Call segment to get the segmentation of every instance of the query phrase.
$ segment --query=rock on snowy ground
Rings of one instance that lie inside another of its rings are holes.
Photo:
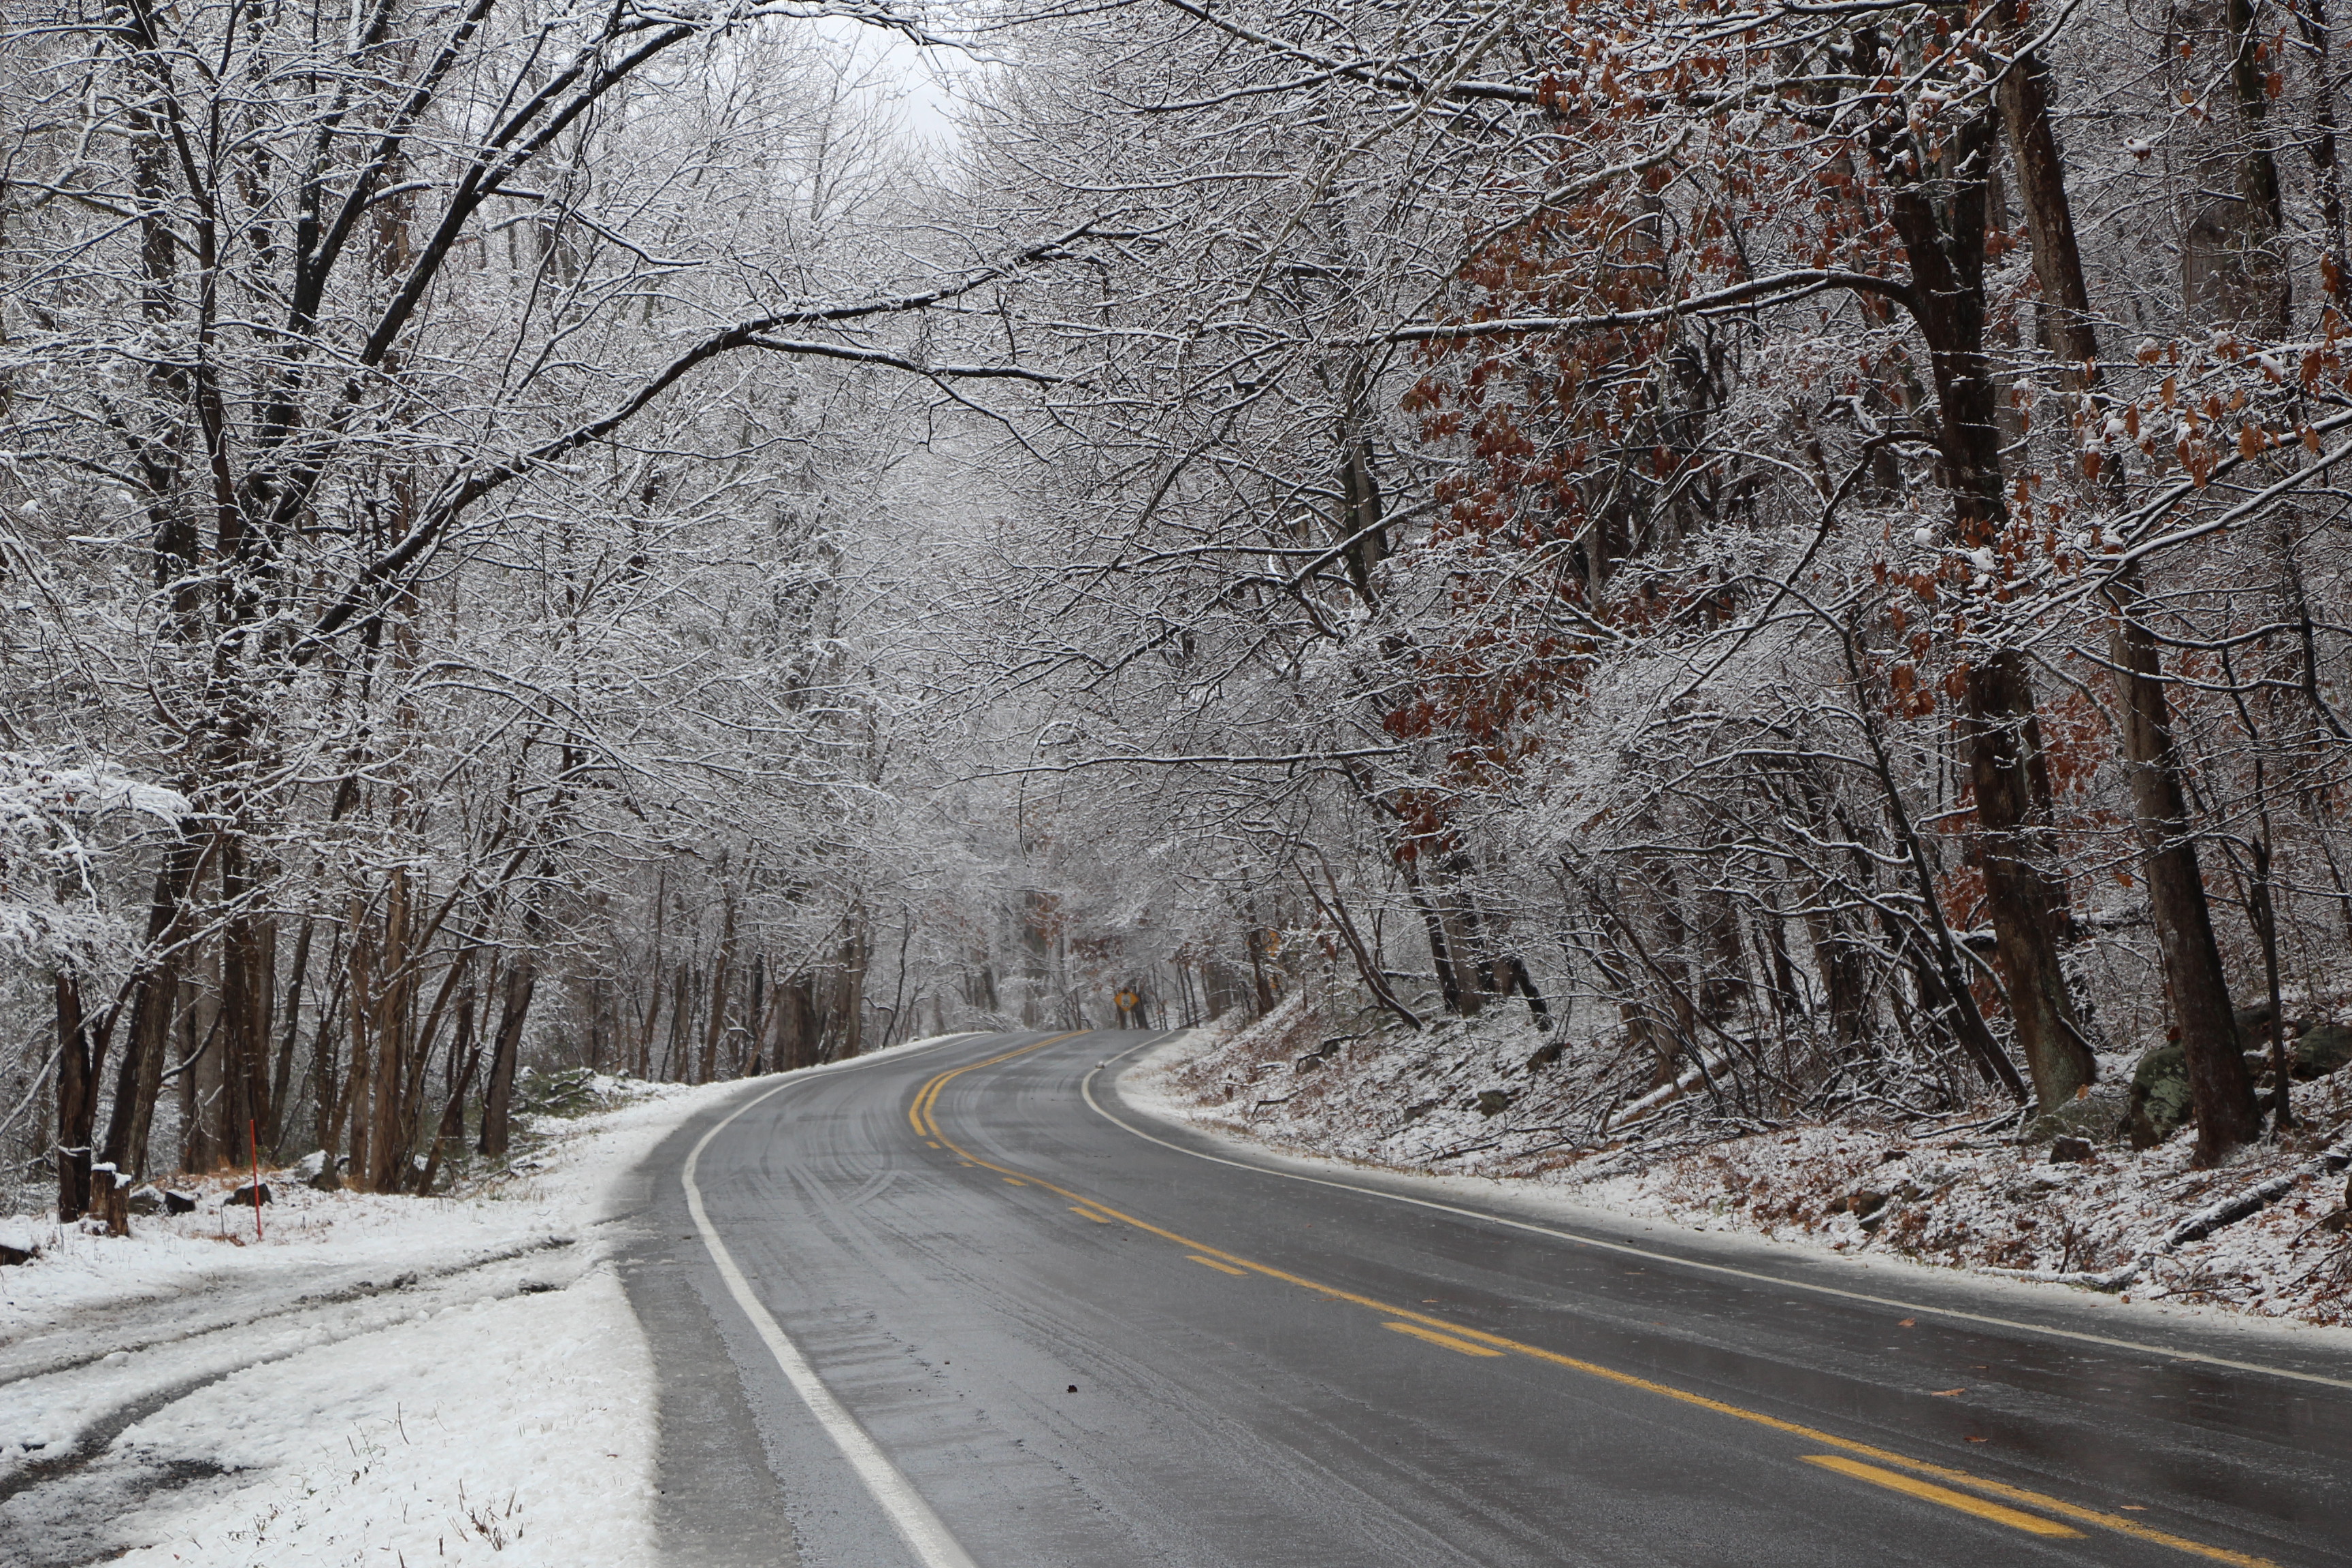
[[[20,1219],[0,1222],[0,1239],[42,1247],[37,1261],[0,1272],[0,1558],[16,1566],[94,1561],[235,1568],[301,1563],[636,1563],[649,1562],[654,1415],[650,1358],[599,1236],[606,1187],[692,1110],[742,1086],[676,1087],[598,1082],[605,1110],[575,1120],[538,1119],[512,1171],[459,1197],[423,1199],[313,1192],[292,1172],[264,1172],[274,1199],[259,1215],[222,1205],[236,1178],[201,1183],[196,1213],[135,1219],[127,1241]]]
[[[1704,1086],[1692,1084],[1671,1109],[1627,1105],[1623,1083],[1579,1075],[1574,1062],[1528,1061],[1546,1042],[1516,1016],[1484,1017],[1435,1037],[1339,1033],[1301,994],[1256,1025],[1202,1030],[1157,1052],[1121,1085],[1171,1114],[1286,1150],[1403,1171],[1524,1180],[1595,1207],[1824,1247],[1850,1256],[1894,1258],[2025,1279],[2098,1285],[2143,1300],[2203,1304],[2313,1324],[2352,1324],[2352,1230],[2345,1225],[2347,1172],[2326,1166],[2352,1135],[2352,1068],[2294,1087],[2301,1130],[2282,1142],[2251,1146],[2217,1171],[2191,1170],[2189,1131],[2142,1152],[2112,1137],[2092,1141],[2088,1159],[2053,1164],[2049,1146],[2000,1135],[1998,1104],[1940,1119],[1846,1107],[1836,1118],[1763,1129],[1708,1114]],[[2257,1188],[2274,1200],[2200,1238],[2164,1245],[2187,1221]],[[2096,1132],[2121,1118],[2117,1107],[2084,1107],[2084,1131]],[[2108,1080],[2128,1078],[2128,1059],[2102,1063]]]

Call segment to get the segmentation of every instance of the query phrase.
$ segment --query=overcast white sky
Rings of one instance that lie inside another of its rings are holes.
[[[969,79],[979,69],[969,57],[955,49],[919,47],[898,35],[845,18],[822,18],[814,25],[872,65],[877,86],[885,83],[899,96],[909,134],[926,141],[951,143],[958,137],[954,103],[960,78]]]

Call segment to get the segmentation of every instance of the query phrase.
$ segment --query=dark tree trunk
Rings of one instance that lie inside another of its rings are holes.
[[[747,1044],[751,1054],[749,1060],[736,1062],[737,1076],[760,1076],[765,1069],[767,1053],[765,1044],[768,1033],[769,989],[767,983],[767,957],[764,951],[755,951],[747,979],[744,1018]],[[904,964],[902,953],[901,973],[903,984]]]
[[[1382,500],[1370,439],[1360,413],[1360,393],[1350,402],[1351,418],[1339,436],[1342,454],[1340,480],[1341,499],[1339,527],[1345,569],[1359,597],[1368,605],[1378,603],[1373,574],[1390,552],[1382,511]]]
[[[465,1100],[478,1066],[480,1052],[474,1037],[475,995],[470,985],[459,999],[451,1053],[452,1064],[462,1063],[449,1089],[438,1130],[415,1186],[419,1195],[429,1194],[446,1151],[463,1140]]]
[[[865,988],[871,954],[862,912],[853,913],[850,930],[842,945],[837,985],[837,1009],[840,1026],[840,1058],[855,1058],[865,1049],[864,1026]]]
[[[185,901],[201,863],[201,850],[190,837],[172,847],[155,885],[147,928],[147,952],[156,955],[133,983],[130,1037],[120,1063],[104,1151],[104,1160],[127,1180],[145,1173],[154,1107],[169,1047],[181,973],[180,955],[168,950],[182,933]]]
[[[1497,976],[1484,920],[1468,885],[1469,868],[1466,858],[1457,853],[1433,868],[1433,902],[1446,931],[1464,1016],[1478,1015],[1489,1000],[1505,994],[1506,987]]]
[[[375,1042],[368,1087],[370,1159],[353,1158],[353,1172],[365,1170],[372,1191],[397,1192],[408,1184],[415,1121],[404,1102],[403,1091],[412,1077],[411,1063],[418,1044],[415,1037],[417,948],[414,890],[407,867],[395,866],[386,879],[372,1021]]]
[[[355,893],[351,900],[351,940],[347,954],[346,1016],[349,1038],[349,1054],[339,1105],[338,1123],[348,1131],[347,1167],[354,1183],[363,1187],[372,1178],[373,1119],[368,1114],[368,1090],[373,1082],[373,1043],[382,972],[373,921],[368,901]]]
[[[98,1106],[98,1088],[106,1048],[105,1036],[86,1014],[80,978],[71,973],[59,973],[54,979],[55,1008],[59,1051],[58,1067],[56,1160],[58,1183],[58,1219],[65,1224],[79,1218],[90,1206],[90,1174]]]
[[[1465,1013],[1465,996],[1459,980],[1443,922],[1426,895],[1409,858],[1399,860],[1404,868],[1406,884],[1417,910],[1423,919],[1435,975],[1447,1010],[1459,1016]],[[1256,953],[1252,948],[1253,968],[1256,967]],[[1269,1005],[1261,1004],[1261,1016]]]
[[[220,1048],[222,1013],[218,994],[216,964],[199,961],[198,974],[183,981],[179,1010],[177,1060],[170,1070],[178,1076],[183,1141],[180,1168],[192,1173],[212,1172],[236,1164],[236,1157],[226,1113],[227,1094]]]
[[[287,1116],[292,1087],[292,1072],[299,1037],[302,1001],[316,923],[315,915],[306,912],[299,928],[284,1003],[278,1047],[273,1070],[269,1102],[272,1113],[262,1131],[262,1140],[273,1150],[273,1158],[282,1154],[284,1141],[288,1135]],[[323,1085],[313,1084],[314,1093],[323,1094]]]
[[[1822,1005],[1828,1013],[1831,1040],[1841,1049],[1853,1054],[1872,1048],[1873,1019],[1870,1007],[1869,944],[1855,924],[1862,917],[1849,910],[1865,907],[1877,884],[1876,863],[1857,848],[1848,854],[1854,885],[1851,894],[1841,891],[1842,884],[1826,876],[1804,875],[1801,860],[1788,861],[1788,876],[1802,896],[1801,919],[1823,991]],[[1811,828],[1829,840],[1859,845],[1861,836],[1830,810],[1822,779],[1809,763],[1791,768],[1789,780]],[[1793,983],[1783,985],[1793,995]],[[1925,879],[1932,897],[1932,879]],[[1890,797],[1899,814],[1899,801]]]
[[[499,1018],[486,1091],[478,1151],[490,1158],[504,1158],[510,1145],[512,1090],[517,1070],[520,1037],[536,984],[535,956],[527,951],[516,954],[507,966]]]
[[[637,1033],[634,1075],[642,1080],[650,1079],[653,1072],[653,1046],[667,994],[656,949],[652,968],[652,979],[646,1004]]]
[[[1503,957],[1497,963],[1498,973],[1505,984],[1506,993],[1514,989],[1526,1000],[1532,1018],[1539,1033],[1549,1033],[1553,1022],[1549,1005],[1538,988],[1528,966],[1519,955],[1513,953]]]
[[[269,918],[240,906],[257,895],[258,879],[233,829],[219,846],[224,900],[231,909],[222,930],[222,1042],[226,1124],[233,1131],[251,1124],[274,1128],[277,1118],[271,1089],[272,1017],[276,998],[276,929]]]
[[[1976,806],[1979,860],[2018,1040],[2043,1110],[2064,1104],[2095,1078],[2096,1063],[2080,1034],[2059,950],[2068,914],[2063,883],[2048,867],[2047,784],[2032,685],[2020,653],[2000,647],[1972,659],[1965,668],[1961,737]],[[2010,519],[2003,492],[1996,392],[1985,343],[1985,177],[1995,142],[1992,116],[1986,111],[1960,125],[1946,155],[1946,203],[1921,184],[1894,184],[1889,208],[1913,274],[1908,305],[1929,349],[1939,408],[1937,434],[1945,480],[1953,499],[1955,540],[1965,549],[2000,551]]]
[[[1701,968],[1696,991],[1699,1008],[1709,1020],[1719,1023],[1728,1019],[1751,993],[1752,984],[1738,910],[1729,898],[1703,889],[1696,898],[1696,953]]]
[[[2135,812],[2142,842],[2150,907],[2162,954],[2172,1011],[2180,1034],[2198,1129],[2197,1161],[2210,1165],[2261,1132],[2261,1113],[2242,1057],[2197,858],[2154,640],[2137,611],[2136,574],[2125,574],[2110,589],[2125,616],[2115,637],[2115,658],[2127,669],[2123,717]]]
[[[711,977],[708,1016],[705,1022],[697,1079],[701,1082],[714,1081],[719,1073],[719,1045],[725,1034],[729,1014],[728,989],[736,942],[736,910],[732,887],[727,888],[723,900],[721,931]]]
[[[1271,934],[1259,921],[1254,897],[1245,903],[1244,947],[1249,960],[1257,1017],[1263,1018],[1273,1011],[1276,1004],[1276,989],[1269,967],[1268,938]]]
[[[2038,724],[2032,715],[2032,695],[2021,656],[2004,648],[1971,666],[1966,689],[1963,731],[1979,826],[1979,861],[1996,937],[1996,953],[2038,1104],[2045,1113],[2073,1100],[2095,1077],[2095,1061],[2078,1030],[2058,941],[2067,919],[2063,885],[2046,869],[2045,824],[2038,819],[2028,769],[2040,765]]]
[[[1977,1005],[1959,945],[1948,927],[1939,903],[1936,860],[1906,808],[1885,742],[1865,696],[1858,649],[1849,637],[1844,649],[1849,677],[1859,698],[1853,708],[1867,746],[1887,822],[1910,868],[1923,915],[1911,931],[1905,930],[1894,911],[1881,903],[1878,916],[1895,951],[1914,950],[1922,1001],[1939,1014],[1944,1026],[1990,1082],[2007,1089],[2021,1101],[2026,1100],[2026,1085],[1991,1032]],[[1862,836],[1837,816],[1845,841],[1859,845]],[[1867,887],[1868,871],[1856,855],[1856,877]]]
[[[693,972],[689,963],[681,961],[675,972],[670,1023],[659,1077],[666,1081],[674,1081],[683,1055],[681,1045],[688,1037],[692,1020]]]
[[[327,1004],[320,1011],[313,1038],[313,1097],[316,1108],[318,1145],[328,1156],[320,1184],[331,1189],[341,1183],[332,1173],[337,1171],[345,1131],[345,1080],[337,1067],[341,1056],[337,1042],[349,994],[350,972],[345,951],[345,931],[338,928],[331,941],[327,972],[331,978]]]
[[[816,1059],[815,1038],[817,1031],[812,977],[803,970],[779,985],[776,1058],[780,1068],[789,1070],[813,1065]]]
[[[2337,144],[2336,86],[2332,64],[2332,35],[2327,15],[2327,0],[2305,0],[2294,10],[2313,58],[2310,64],[2313,137],[2309,153],[2319,192],[2324,247],[2319,269],[2327,297],[2340,308],[2352,299],[2352,279],[2347,279],[2346,229]]]
[[[2185,127],[2193,137],[2187,198],[2180,212],[2183,294],[2192,318],[2226,324],[2274,338],[2286,335],[2292,306],[2291,279],[2280,244],[2284,224],[2281,185],[2268,123],[2269,101],[2258,53],[2266,43],[2255,27],[2253,0],[2177,0],[2164,60],[2181,73],[2187,91],[2204,86],[2217,56],[2225,62],[2230,112]]]
[[[2121,727],[2149,899],[2174,1017],[2180,1033],[2200,1131],[2198,1158],[2210,1163],[2258,1131],[2259,1112],[2242,1060],[2189,822],[2158,644],[2147,620],[2137,566],[2133,563],[2118,572],[2105,596],[2116,618],[2109,641],[2123,709]],[[2070,389],[2090,395],[2098,418],[2104,381],[2078,240],[2049,110],[2047,68],[2031,58],[2004,77],[2000,103],[2031,240],[2036,280],[2043,296],[2052,346],[2066,361]],[[2110,505],[2123,502],[2122,468],[2118,464],[2103,468],[2095,479]]]

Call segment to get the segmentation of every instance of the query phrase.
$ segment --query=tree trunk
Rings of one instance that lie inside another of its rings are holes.
[[[271,1117],[262,1131],[262,1140],[273,1150],[273,1158],[282,1154],[284,1141],[289,1131],[286,1122],[292,1086],[292,1070],[299,1037],[301,1007],[316,922],[314,913],[306,912],[299,928],[283,1008],[279,1044],[272,1075],[270,1097]],[[320,1085],[313,1084],[314,1093],[322,1092]]]
[[[1461,1001],[1459,1010],[1466,1016],[1481,1013],[1486,1002],[1506,993],[1496,973],[1493,952],[1475,896],[1467,886],[1469,868],[1466,857],[1455,853],[1433,868],[1433,903],[1446,934]]]
[[[1416,846],[1407,844],[1391,857],[1404,881],[1409,895],[1423,921],[1435,977],[1448,1011],[1458,1016],[1473,1016],[1483,1005],[1484,997],[1458,921],[1450,918],[1441,893],[1433,893],[1431,884],[1436,878],[1423,879]]]
[[[348,1131],[347,1165],[354,1183],[365,1186],[373,1170],[373,1119],[368,1113],[367,1094],[375,1079],[373,1063],[373,1030],[382,971],[376,961],[376,935],[367,900],[355,891],[351,900],[351,938],[347,957],[346,1013],[351,1050],[339,1104],[338,1122]]]
[[[764,951],[755,951],[748,973],[744,1006],[744,1028],[751,1056],[748,1061],[739,1060],[735,1065],[738,1076],[760,1076],[766,1068],[770,989],[767,984],[767,956]]]
[[[461,1032],[452,1047],[444,1079],[452,1082],[459,1073],[460,1060],[472,1039],[471,1005],[474,994],[468,977],[482,931],[478,928],[459,940],[421,1025],[415,1026],[408,1066],[398,1091],[401,1096],[396,1135],[407,1162],[394,1171],[394,1190],[422,1189],[426,1179],[413,1163],[423,1128],[424,1109],[428,1096],[429,1071],[444,1019],[453,1012],[453,999],[461,997],[464,1005],[457,1027]],[[427,1168],[436,1156],[427,1151]],[[414,994],[409,1009],[414,1013]]]
[[[509,1149],[512,1090],[517,1070],[520,1037],[536,984],[536,956],[527,950],[516,954],[507,966],[499,1020],[486,1090],[481,1131],[478,1146],[480,1152],[491,1158],[503,1158]]]
[[[406,1113],[404,1092],[411,1077],[411,1058],[415,1048],[414,1004],[418,960],[412,885],[407,867],[395,867],[387,879],[380,952],[374,1027],[376,1041],[370,1089],[370,1186],[377,1192],[398,1192],[408,1184],[413,1121]]]
[[[804,970],[777,986],[774,1058],[779,1069],[788,1070],[811,1065],[814,1058],[812,1044],[814,1009],[810,979]]]
[[[2197,857],[2154,639],[2138,613],[2137,573],[2126,572],[2109,590],[2124,615],[2114,638],[2114,660],[2127,670],[2123,715],[2134,806],[2142,843],[2149,900],[2183,1051],[2198,1129],[2197,1162],[2209,1166],[2261,1132],[2261,1114],[2242,1056]]]
[[[721,930],[711,976],[708,1017],[705,1021],[698,1079],[701,1082],[716,1081],[719,1068],[719,1046],[726,1031],[728,1014],[728,988],[736,944],[736,904],[731,884],[723,893]]]
[[[2080,1036],[2059,951],[2067,919],[2063,882],[2047,868],[2046,776],[2032,686],[2021,654],[2005,647],[1978,656],[1965,668],[1961,739],[1977,808],[1979,857],[2017,1037],[2042,1107],[2047,1111],[2073,1099],[2095,1075],[2095,1060]],[[1985,170],[1993,148],[1991,115],[1982,112],[1959,126],[1947,153],[1950,196],[1945,211],[1923,184],[1894,184],[1889,209],[1911,268],[1911,311],[1928,346],[1938,403],[1937,446],[1953,502],[1955,540],[1963,549],[2000,551],[2010,519],[2003,491],[1996,394],[1985,345]]]
[[[666,1081],[674,1081],[683,1055],[682,1043],[688,1039],[692,1021],[692,970],[689,963],[681,960],[675,972],[672,1014],[659,1077]]]
[[[1433,970],[1446,1010],[1457,1016],[1464,1015],[1465,995],[1457,975],[1444,924],[1423,889],[1410,857],[1400,857],[1397,862],[1402,871],[1409,894],[1423,921]],[[1251,952],[1254,973],[1258,963],[1255,946]],[[1261,1016],[1268,1008],[1261,1005]]]
[[[418,1195],[429,1194],[446,1151],[463,1139],[465,1101],[478,1065],[480,1052],[474,1037],[475,996],[470,985],[459,1000],[451,1058],[453,1063],[463,1063],[449,1089],[438,1130],[415,1185]]]
[[[1786,862],[1785,879],[1801,896],[1800,914],[1823,993],[1822,1002],[1828,1014],[1831,1041],[1841,1050],[1852,1054],[1870,1048],[1873,1031],[1868,942],[1855,925],[1861,918],[1849,910],[1868,907],[1876,886],[1876,862],[1857,850],[1848,853],[1854,886],[1851,895],[1840,893],[1841,883],[1814,872],[1796,857]],[[1824,784],[1810,762],[1800,762],[1789,771],[1789,780],[1810,828],[1827,842],[1860,843],[1860,834],[1843,826],[1827,808]],[[1933,896],[1933,878],[1924,878],[1928,898]],[[1870,736],[1874,749],[1879,744],[1874,729]],[[1890,796],[1898,814],[1900,798]]]
[[[2310,63],[2313,137],[2309,154],[2318,188],[2324,244],[2319,268],[2326,293],[2340,308],[2352,300],[2352,279],[2347,279],[2346,228],[2337,145],[2336,84],[2332,64],[2332,35],[2327,15],[2327,0],[2305,0],[2294,10],[2313,58]]]
[[[1267,963],[1266,933],[1255,919],[1254,914],[1244,931],[1245,949],[1249,958],[1256,1016],[1262,1018],[1269,1015],[1276,1007],[1276,993]],[[1443,937],[1437,934],[1433,915],[1433,941],[1443,953]]]
[[[2116,618],[2109,640],[2123,710],[2122,731],[2151,911],[2188,1068],[2200,1131],[2198,1158],[2210,1163],[2258,1130],[2259,1113],[2242,1062],[2226,982],[2192,837],[2158,644],[2145,616],[2137,563],[2118,572],[2105,595]],[[2070,388],[2091,398],[2090,419],[2104,419],[2103,374],[2079,247],[2049,110],[2047,68],[2035,57],[2021,62],[2003,79],[2000,105],[2053,347],[2066,362]],[[2122,466],[2104,466],[2096,479],[2111,506],[2123,502]]]
[[[238,1158],[227,1117],[227,1084],[223,1069],[220,1044],[222,1016],[217,983],[217,952],[199,959],[198,975],[183,980],[177,1075],[181,1091],[183,1145],[180,1168],[192,1173],[205,1173],[235,1166]]]
[[[341,1055],[336,1042],[349,994],[350,973],[345,949],[347,931],[338,928],[331,938],[327,971],[331,979],[327,1004],[320,1011],[313,1038],[313,1095],[316,1107],[318,1146],[328,1157],[321,1174],[321,1184],[331,1190],[341,1184],[337,1173],[345,1129],[345,1080],[336,1068]]]
[[[2189,76],[2220,57],[2225,59],[2229,113],[2217,105],[2191,157],[2188,194],[2181,214],[2182,292],[2191,318],[2230,325],[2275,339],[2286,335],[2292,305],[2291,279],[2279,244],[2284,227],[2281,186],[2268,124],[2268,97],[2257,52],[2264,44],[2254,28],[2253,0],[2178,0],[2165,61],[2182,75],[2182,91],[2203,85],[2205,75]]]
[[[657,949],[652,969],[652,984],[637,1033],[634,1075],[641,1080],[649,1079],[653,1070],[652,1047],[667,993],[663,978]]]
[[[1539,1033],[1549,1033],[1554,1024],[1549,1004],[1538,986],[1528,967],[1522,957],[1513,952],[1497,960],[1496,970],[1506,995],[1515,989],[1526,1001],[1534,1025]]]
[[[2037,820],[2027,770],[2039,764],[2039,732],[2022,657],[2012,649],[2001,649],[1970,667],[1965,695],[1962,727],[1979,827],[1979,861],[1996,935],[1996,952],[2039,1108],[2046,1114],[2075,1098],[2095,1078],[2095,1061],[2078,1031],[2058,942],[2067,918],[2063,885],[2044,868],[2046,824]]]
[[[54,977],[55,1015],[59,1047],[56,1089],[57,1105],[56,1165],[58,1183],[58,1214],[60,1223],[71,1223],[89,1210],[99,1083],[107,1042],[85,1012],[80,977],[63,970]]]
[[[1696,956],[1703,965],[1695,992],[1701,1010],[1712,1022],[1721,1023],[1729,1018],[1749,996],[1753,985],[1737,907],[1729,898],[1704,889],[1695,898]]]
[[[277,1117],[271,1087],[272,1017],[276,998],[276,930],[273,921],[246,906],[257,896],[259,879],[235,829],[229,830],[219,847],[224,902],[229,907],[222,932],[222,1061],[226,1125],[232,1131],[251,1125],[274,1129]]]
[[[1373,574],[1390,552],[1382,511],[1382,498],[1364,412],[1365,396],[1360,376],[1353,376],[1349,389],[1349,416],[1339,434],[1341,460],[1339,531],[1345,570],[1360,599],[1368,606],[1378,603]]]
[[[104,1152],[105,1162],[128,1179],[145,1174],[155,1099],[160,1090],[180,983],[180,957],[170,950],[183,933],[185,900],[200,867],[202,852],[192,838],[184,838],[169,852],[164,868],[159,873],[150,910],[146,950],[152,956],[148,968],[133,983],[131,1035],[120,1064]]]
[[[1864,683],[1861,658],[1851,637],[1843,645],[1848,678],[1856,699],[1853,710],[1869,752],[1887,825],[1903,848],[1923,914],[1911,932],[1901,929],[1894,910],[1876,900],[1880,921],[1896,952],[1911,947],[1916,955],[1915,972],[1923,1002],[1941,1015],[1947,1030],[1990,1083],[2004,1088],[2022,1102],[2026,1098],[2025,1085],[1978,1008],[1960,949],[1947,922],[1940,904],[1936,861],[1906,807]],[[1838,814],[1830,814],[1843,829],[1843,841],[1859,846],[1863,837]],[[1870,869],[1857,851],[1854,871],[1860,887],[1869,887]],[[1818,803],[1808,798],[1816,822],[1822,815]]]
[[[855,1058],[864,1051],[864,1022],[865,991],[869,955],[866,931],[861,911],[852,910],[849,933],[845,936],[841,952],[838,985],[838,1010],[841,1032],[840,1058]]]
[[[985,944],[975,944],[964,970],[964,1000],[969,1006],[983,1014],[992,1015],[1000,1010],[1000,1003],[994,968],[989,949]]]

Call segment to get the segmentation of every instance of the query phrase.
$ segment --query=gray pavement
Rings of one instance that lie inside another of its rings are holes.
[[[2260,1362],[2270,1352],[2208,1329],[2116,1347],[2113,1319],[1936,1279],[1916,1313],[1856,1298],[1853,1275],[1654,1226],[1587,1238],[1392,1201],[1370,1174],[1353,1191],[1191,1154],[1233,1151],[1137,1118],[1116,1100],[1114,1059],[1151,1036],[991,1036],[758,1088],[673,1136],[642,1172],[644,1226],[625,1274],[653,1338],[663,1390],[664,1542],[678,1564],[888,1565],[917,1561],[719,1282],[677,1194],[687,1151],[731,1112],[698,1163],[707,1214],[759,1301],[977,1564],[1374,1566],[1379,1565],[2352,1563],[2352,1389],[2175,1358],[2175,1351]],[[2352,1379],[2323,1351],[2278,1349],[2276,1366]],[[1996,1308],[2014,1327],[1954,1316]]]

